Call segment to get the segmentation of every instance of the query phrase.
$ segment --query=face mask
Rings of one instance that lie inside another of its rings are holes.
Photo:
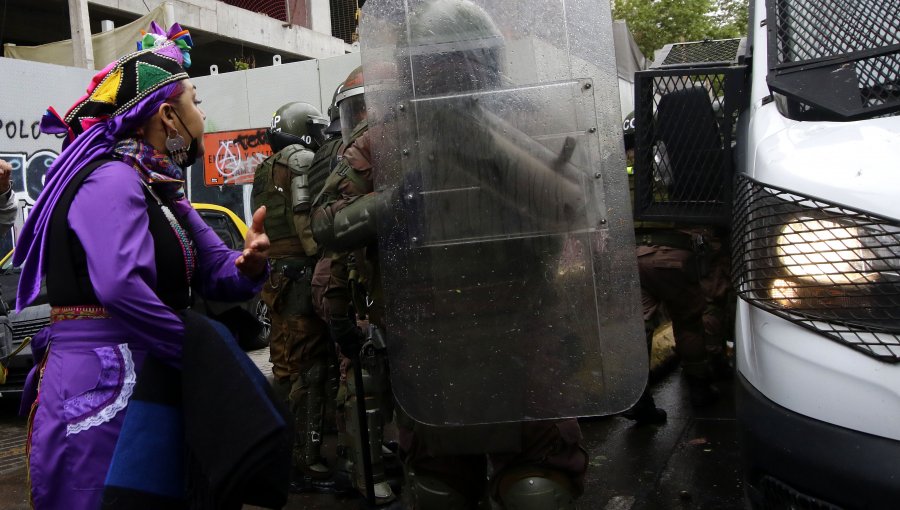
[[[169,147],[167,140],[167,147],[174,162],[183,169],[186,170],[195,163],[199,155],[199,147],[200,141],[194,137],[180,117],[175,109],[171,109],[184,128],[185,132],[189,135],[190,139],[186,148],[184,146],[184,141],[182,137],[180,148]],[[174,145],[173,146],[177,145],[177,141]]]

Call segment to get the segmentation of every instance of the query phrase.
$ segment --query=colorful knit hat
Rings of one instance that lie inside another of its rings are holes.
[[[121,114],[136,104],[150,93],[169,83],[189,78],[185,70],[191,63],[189,53],[193,45],[190,33],[175,22],[166,33],[155,21],[137,44],[137,51],[124,56],[113,62],[94,76],[84,97],[78,100],[63,119],[51,106],[42,118],[41,130],[46,133],[66,133],[70,142],[96,123]]]

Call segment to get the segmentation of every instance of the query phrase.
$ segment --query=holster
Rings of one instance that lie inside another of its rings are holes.
[[[261,292],[261,298],[276,314],[289,316],[293,315],[308,316],[314,314],[311,285],[314,267],[311,263],[311,259],[281,259],[272,261],[270,275]]]

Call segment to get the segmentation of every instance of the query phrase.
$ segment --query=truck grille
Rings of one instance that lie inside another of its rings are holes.
[[[900,222],[759,183],[741,174],[736,181],[732,247],[734,284],[738,295],[749,303],[875,358],[892,363],[900,362]]]

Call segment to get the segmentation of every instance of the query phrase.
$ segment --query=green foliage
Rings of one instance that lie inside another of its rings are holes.
[[[718,39],[740,37],[747,35],[749,19],[748,0],[716,0],[717,7],[714,17],[713,38]]]
[[[249,56],[237,56],[229,61],[234,67],[235,71],[241,71],[250,69],[255,68],[255,58],[251,55]]]
[[[624,19],[644,55],[652,59],[654,51],[669,43],[710,39],[740,37],[746,34],[748,14],[748,0],[611,0],[613,19]]]

